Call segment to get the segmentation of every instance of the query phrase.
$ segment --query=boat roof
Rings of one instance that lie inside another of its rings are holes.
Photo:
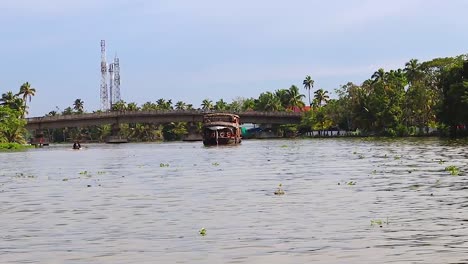
[[[239,116],[235,114],[227,113],[209,113],[204,115],[205,117],[216,116],[231,116],[239,118]]]

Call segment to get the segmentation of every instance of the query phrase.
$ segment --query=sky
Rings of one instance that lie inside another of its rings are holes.
[[[301,84],[307,74],[315,80],[313,91],[319,88],[329,91],[332,96],[335,89],[350,81],[359,84],[370,77],[378,68],[391,69],[404,68],[404,63],[414,58],[424,61],[439,57],[455,56],[468,53],[468,15],[468,1],[462,0],[327,0],[238,0],[234,1],[196,0],[99,0],[0,0],[0,93],[11,91],[17,92],[22,83],[29,82],[37,91],[30,104],[29,116],[42,116],[53,110],[63,110],[79,98],[84,101],[85,110],[91,112],[100,109],[100,40],[106,40],[108,62],[118,55],[121,69],[121,97],[124,101],[141,104],[161,98],[190,103],[197,108],[206,97],[214,102],[222,98],[228,102],[240,97],[257,97],[263,92],[298,86],[305,95],[308,93]]]

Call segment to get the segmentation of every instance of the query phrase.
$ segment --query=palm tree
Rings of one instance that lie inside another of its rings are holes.
[[[279,111],[283,109],[280,98],[275,94],[271,92],[268,92],[260,94],[258,101],[256,105],[256,110],[261,111]]]
[[[57,116],[58,114],[58,112],[54,110],[51,111],[47,114],[45,115],[51,117],[53,116]]]
[[[241,110],[244,111],[254,110],[256,107],[257,102],[259,101],[253,98],[248,98],[244,100],[243,99]]]
[[[144,103],[141,108],[144,111],[148,111],[157,110],[158,108],[158,106],[157,105],[153,103],[148,101],[149,102]]]
[[[275,94],[280,100],[282,107],[286,109],[287,107],[288,109],[289,105],[288,90],[286,89],[280,89],[275,91]]]
[[[372,81],[373,79],[373,84],[379,82],[386,82],[387,80],[388,72],[387,74],[383,68],[381,68],[374,72],[374,73],[371,77]]]
[[[67,107],[67,109],[66,107],[62,113],[64,115],[71,115],[73,113],[73,109],[71,107]]]
[[[9,92],[2,94],[2,96],[0,100],[2,102],[1,105],[9,105],[13,102],[16,97],[17,99],[17,96],[12,93],[14,92],[9,91]]]
[[[81,99],[77,99],[74,101],[73,108],[78,114],[82,114],[84,110],[83,107],[84,109],[84,103]]]
[[[187,104],[182,101],[178,101],[177,103],[176,101],[175,108],[177,110],[185,110],[186,106],[186,105]]]
[[[203,100],[201,105],[203,110],[211,110],[213,107],[212,101],[208,99],[205,99]]]
[[[214,109],[220,111],[225,111],[227,109],[228,105],[223,99],[221,99],[217,101],[214,106]]]
[[[121,100],[117,102],[112,105],[112,109],[110,110],[117,111],[126,111],[127,109],[127,105],[125,101]]]
[[[31,85],[27,82],[26,82],[21,85],[19,93],[18,92],[17,96],[22,95],[23,101],[24,101],[25,109],[27,108],[26,104],[28,97],[30,102],[31,101],[31,97],[35,95],[36,89],[31,87]]]
[[[319,107],[321,107],[323,101],[324,102],[326,103],[329,100],[328,91],[324,91],[323,89],[319,89],[314,93],[315,95],[314,97]]]
[[[297,86],[293,85],[288,89],[290,90],[286,90],[287,100],[287,107],[297,107],[301,108],[304,107],[304,103],[302,100],[302,99],[306,95],[300,94],[299,89]]]
[[[311,98],[310,96],[310,92],[314,85],[314,81],[311,77],[310,75],[307,75],[304,80],[303,82],[304,88],[308,90],[309,94],[309,105],[312,106]]]
[[[127,108],[128,111],[138,111],[139,109],[138,105],[134,102],[130,102],[132,103],[128,103]]]
[[[0,100],[3,103],[0,103],[0,105],[4,105],[10,107],[8,108],[13,109],[18,111],[22,114],[20,115],[24,115],[25,109],[25,107],[24,100],[20,98],[16,95],[9,91],[9,92],[2,94],[2,96]]]
[[[165,99],[161,98],[157,100],[156,103],[158,107],[158,109],[165,109],[166,103]]]
[[[409,83],[412,84],[423,76],[423,72],[421,70],[421,65],[418,61],[417,59],[411,59],[410,61],[405,64],[405,67],[404,72]]]

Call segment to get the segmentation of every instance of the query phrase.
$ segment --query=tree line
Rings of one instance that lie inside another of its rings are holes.
[[[456,57],[438,58],[423,62],[413,59],[407,62],[402,69],[390,70],[378,69],[366,80],[359,84],[350,82],[335,89],[336,98],[331,99],[327,90],[314,88],[315,81],[308,74],[302,82],[303,87],[308,93],[307,98],[295,84],[288,88],[263,92],[256,98],[236,98],[228,103],[223,98],[216,101],[206,98],[200,104],[199,110],[224,111],[237,113],[247,111],[303,111],[302,123],[298,125],[281,126],[274,128],[281,132],[302,133],[315,130],[335,130],[358,131],[362,135],[400,136],[425,135],[435,131],[440,135],[467,136],[468,114],[468,55],[461,55]],[[27,103],[37,91],[27,82],[20,86],[19,93],[8,92],[3,94],[0,103],[0,142],[24,142],[25,135],[23,118],[27,112]],[[179,140],[190,130],[201,129],[201,124],[191,128],[185,123],[173,123],[161,125],[135,123],[137,124],[121,124],[121,134],[135,141]],[[101,141],[111,133],[111,127],[107,125],[84,128],[67,128],[48,131],[52,140],[58,142],[83,138],[88,140]],[[181,101],[173,103],[171,99],[160,98],[154,102],[148,101],[141,105],[134,102],[119,101],[112,105],[111,111],[191,110],[195,109],[192,104]],[[73,104],[62,111],[58,109],[49,112],[45,116],[69,115],[85,113],[83,100],[77,98]],[[303,102],[306,97],[308,101],[308,106]]]

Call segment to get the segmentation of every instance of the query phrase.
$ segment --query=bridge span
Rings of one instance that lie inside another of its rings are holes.
[[[146,123],[161,124],[173,122],[202,122],[204,113],[205,114],[210,112],[195,110],[160,110],[156,111],[118,111],[78,114],[27,118],[27,122],[26,129],[32,130],[71,127],[84,127],[96,125],[131,123]],[[288,112],[261,112],[249,111],[237,113],[240,117],[241,123],[270,124],[296,124],[300,123],[302,113]]]

